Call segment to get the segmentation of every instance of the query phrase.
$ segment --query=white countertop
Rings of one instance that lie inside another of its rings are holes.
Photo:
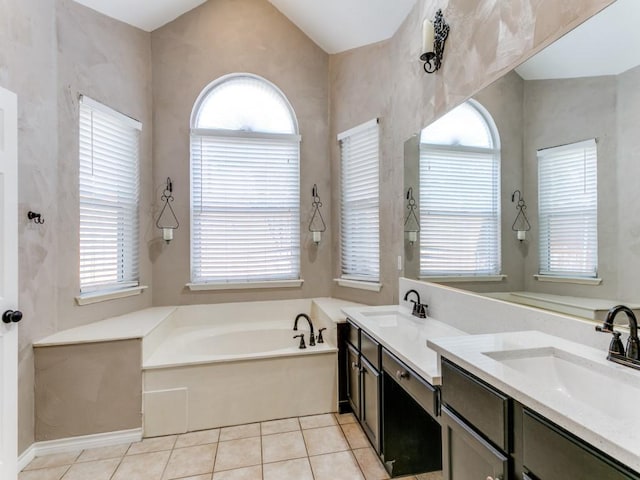
[[[113,341],[140,338],[144,337],[153,330],[167,317],[174,311],[176,307],[157,307],[149,308],[95,322],[85,325],[61,331],[35,342],[32,346],[37,347]]]
[[[402,306],[379,306],[377,307],[353,307],[343,308],[343,312],[356,324],[413,370],[425,380],[434,385],[439,385],[441,381],[437,353],[426,346],[427,339],[465,335],[465,333],[447,324],[431,318],[422,319],[412,316],[409,309]],[[387,311],[390,315],[384,315]]]
[[[635,470],[640,470],[640,371],[606,361],[606,352],[536,331],[528,331],[445,338],[430,338],[427,343],[430,348],[513,398]],[[576,371],[603,373],[603,381],[584,385],[584,391],[580,385],[580,381],[588,381],[576,374],[572,378],[552,377],[556,373],[550,370],[541,376],[539,381],[500,360],[502,357],[509,358],[509,351],[534,351],[533,349],[544,351],[562,351],[580,358],[579,364],[574,361]],[[580,394],[588,391],[588,395]]]
[[[365,305],[358,303],[330,297],[319,297],[317,298],[313,298],[313,303],[335,323],[342,323],[346,322],[346,317],[342,309],[348,307],[362,307]]]

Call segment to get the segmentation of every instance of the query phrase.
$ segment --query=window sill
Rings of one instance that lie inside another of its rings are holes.
[[[364,290],[378,292],[382,289],[382,284],[375,282],[370,282],[358,280],[354,280],[341,278],[333,279],[339,286],[344,287]]]
[[[265,281],[257,282],[247,282],[225,283],[189,283],[185,285],[192,291],[205,291],[228,290],[260,289],[275,288],[300,288],[305,280],[299,279],[294,280]]]
[[[456,283],[467,282],[498,282],[508,279],[507,275],[486,275],[482,276],[421,276],[419,280],[423,280],[431,282]]]
[[[98,292],[81,295],[75,297],[76,305],[82,306],[89,305],[105,301],[133,296],[140,294],[149,287],[141,285],[142,286],[136,286],[114,291],[104,292]]]
[[[556,276],[546,275],[540,275],[538,274],[533,276],[535,279],[542,282],[561,283],[565,283],[585,285],[591,285],[596,286],[602,284],[602,279],[600,278],[569,277]]]

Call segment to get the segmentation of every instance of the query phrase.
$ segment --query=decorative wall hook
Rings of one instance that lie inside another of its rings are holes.
[[[321,212],[322,203],[320,198],[318,194],[318,189],[316,184],[314,184],[312,190],[312,200],[313,212],[311,220],[308,228],[312,235],[314,243],[317,245],[321,242],[322,232],[326,232],[326,225]]]
[[[42,217],[40,213],[32,212],[34,211],[29,211],[27,214],[28,219],[34,223],[40,225],[45,223],[45,221]]]
[[[526,209],[527,207],[524,199],[519,189],[513,192],[511,199],[512,203],[516,201],[515,199],[517,193],[518,199],[516,207],[518,213],[512,225],[512,230],[517,232],[517,238],[520,242],[526,239],[526,232],[530,230],[531,226],[526,215]]]
[[[179,222],[171,205],[174,200],[172,193],[173,189],[170,177],[167,177],[165,189],[160,199],[165,202],[156,222],[156,227],[163,230],[163,240],[168,244],[173,238],[173,231],[179,227]],[[162,218],[166,216],[170,218]]]
[[[441,9],[437,10],[433,24],[430,20],[425,19],[423,25],[423,46],[420,60],[424,62],[423,69],[428,73],[433,73],[440,69],[442,62],[445,44],[447,38],[451,27],[445,21]]]
[[[413,196],[413,188],[409,187],[406,194],[407,204],[408,213],[404,223],[404,230],[408,235],[408,239],[411,246],[417,241],[418,233],[420,231],[420,227],[419,220],[416,213],[417,207],[416,201]]]

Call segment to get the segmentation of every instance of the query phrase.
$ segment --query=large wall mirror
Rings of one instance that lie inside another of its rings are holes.
[[[599,320],[611,306],[622,302],[640,310],[640,108],[640,32],[633,20],[640,17],[640,1],[619,0],[405,142],[405,276],[467,289],[499,298]],[[525,206],[527,224],[519,207]]]

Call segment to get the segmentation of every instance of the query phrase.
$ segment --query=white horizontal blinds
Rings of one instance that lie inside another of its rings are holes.
[[[540,237],[539,274],[546,275],[585,277],[597,277],[597,149],[595,139],[537,151],[538,163],[538,192]]]
[[[341,149],[341,254],[342,278],[375,282],[379,281],[379,130],[377,118],[338,136]]]
[[[140,123],[84,96],[80,100],[79,140],[80,246],[80,293],[115,290],[138,285],[138,245],[139,161]]]
[[[448,147],[420,144],[420,276],[470,276],[499,274],[501,270],[500,259],[500,203],[499,152],[492,149],[465,147]]]
[[[299,138],[293,135],[218,135],[211,131],[210,135],[191,135],[192,241],[192,279],[194,283],[259,281],[299,279],[300,251],[299,169]]]
[[[232,74],[217,80],[205,89],[196,103],[191,127],[191,275],[193,283],[233,283],[300,279],[300,201],[299,158],[300,142],[295,115],[286,97],[276,86],[257,76],[246,74]]]

